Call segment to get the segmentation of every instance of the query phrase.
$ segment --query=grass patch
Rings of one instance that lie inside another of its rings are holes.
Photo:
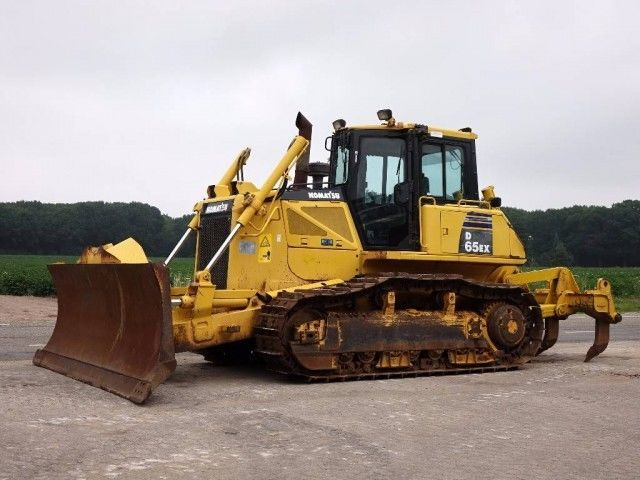
[[[13,295],[24,295],[47,296],[55,294],[51,277],[46,267],[47,264],[58,262],[65,262],[72,263],[76,261],[77,257],[58,256],[24,255],[0,255],[0,294]]]
[[[622,313],[629,312],[640,312],[640,298],[636,297],[615,297],[615,304],[618,311]]]
[[[581,289],[593,289],[596,285],[597,279],[601,277],[605,278],[611,282],[612,289],[614,296],[624,298],[640,300],[640,267],[572,267],[571,269]]]
[[[38,296],[48,296],[55,295],[55,289],[47,267],[48,264],[59,262],[68,263],[75,263],[78,257],[74,256],[17,255],[0,255],[0,294],[23,296],[27,295]],[[177,258],[170,264],[170,276],[172,285],[187,285],[191,280],[193,269],[193,260],[188,258]],[[164,260],[159,258],[152,258],[152,262]]]

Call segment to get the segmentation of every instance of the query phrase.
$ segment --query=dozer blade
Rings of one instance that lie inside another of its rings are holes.
[[[160,264],[145,263],[141,264],[59,264],[49,265],[58,295],[58,318],[52,335],[46,346],[35,353],[33,363],[124,397],[136,403],[144,403],[154,388],[164,381],[176,368],[172,332],[169,278],[167,268]]]

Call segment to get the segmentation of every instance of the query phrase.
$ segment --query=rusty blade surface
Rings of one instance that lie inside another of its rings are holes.
[[[56,264],[48,266],[56,287],[58,299],[58,317],[52,336],[44,348],[36,352],[33,361],[35,365],[41,366],[116,394],[137,403],[144,402],[154,388],[171,375],[176,365],[172,332],[169,278],[167,268],[160,264]]]

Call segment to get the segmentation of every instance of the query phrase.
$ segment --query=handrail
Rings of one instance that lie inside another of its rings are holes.
[[[458,206],[476,205],[480,207],[480,208],[484,208],[491,209],[491,204],[488,202],[484,200],[462,199],[459,199],[457,203]]]
[[[419,206],[422,207],[423,205],[423,200],[427,200],[431,201],[433,205],[437,205],[436,198],[434,198],[436,197],[423,195],[419,197]]]

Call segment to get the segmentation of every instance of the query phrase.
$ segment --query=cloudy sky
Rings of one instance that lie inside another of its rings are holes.
[[[607,205],[629,198],[640,199],[640,32],[640,3],[599,1],[507,2],[298,1],[120,2],[2,0],[0,4],[0,201],[33,200],[64,202],[91,200],[146,202],[171,215],[187,214],[209,184],[215,183],[237,152],[248,145],[254,150],[246,174],[260,184],[296,132],[293,121],[299,109],[314,123],[315,140],[311,160],[326,159],[322,138],[330,133],[331,121],[340,116],[353,124],[377,122],[375,110],[389,106],[397,119],[456,128],[471,126],[480,136],[477,146],[481,186],[493,183],[505,204],[528,209],[587,204]]]

